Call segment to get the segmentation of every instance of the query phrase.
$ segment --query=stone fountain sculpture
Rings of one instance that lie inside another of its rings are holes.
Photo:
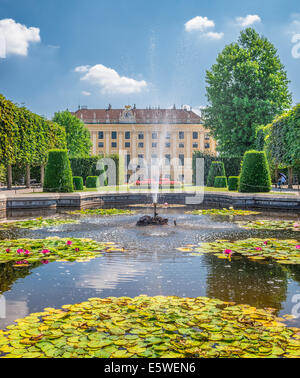
[[[157,203],[155,202],[153,203],[154,207],[154,215],[153,217],[149,216],[144,216],[139,219],[136,225],[139,226],[158,225],[164,225],[168,224],[168,220],[167,218],[163,218],[159,216],[158,217],[157,208]]]

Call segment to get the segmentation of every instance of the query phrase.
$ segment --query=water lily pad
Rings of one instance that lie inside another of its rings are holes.
[[[70,224],[79,223],[79,221],[78,220],[66,219],[46,218],[41,217],[31,220],[20,221],[8,222],[1,222],[0,225],[0,229],[22,228],[23,229],[38,229],[56,226],[64,224]]]
[[[119,298],[92,298],[82,303],[64,306],[60,309],[49,308],[40,313],[29,315],[0,333],[0,357],[37,358],[43,357],[52,358],[56,357],[63,358],[89,357],[104,358],[157,357],[166,358],[199,357],[213,358],[220,357],[286,357],[299,355],[300,341],[297,337],[300,333],[300,329],[287,327],[272,314],[273,309],[258,309],[252,306],[235,304],[205,297],[191,298],[169,297],[150,297],[142,295],[134,298],[123,297]],[[72,329],[72,334],[64,332]],[[24,324],[30,327],[24,329]]]

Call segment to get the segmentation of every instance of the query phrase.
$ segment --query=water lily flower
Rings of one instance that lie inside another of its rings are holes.
[[[263,248],[259,247],[254,248],[258,251],[262,251],[262,249]]]
[[[41,263],[44,264],[48,264],[50,262],[47,260],[42,260]]]
[[[12,249],[8,248],[6,250],[7,253],[11,252],[11,250]]]
[[[264,241],[264,245],[267,245],[268,243],[268,241]]]
[[[296,249],[300,249],[300,245],[298,245],[297,244]]]
[[[78,252],[79,252],[80,249],[79,248],[75,248],[75,251]]]
[[[225,249],[224,252],[224,254],[232,254],[232,250],[228,249]]]
[[[25,251],[22,249],[18,249],[17,252],[19,254],[23,253]]]
[[[296,223],[292,226],[295,228],[299,228],[300,227],[299,223]]]
[[[43,252],[41,253],[45,254],[49,254],[51,252],[49,250],[45,249],[41,251]]]
[[[65,243],[69,246],[71,246],[72,245],[72,241],[68,241]]]
[[[30,251],[29,250],[25,250],[24,255],[29,255],[30,253]]]

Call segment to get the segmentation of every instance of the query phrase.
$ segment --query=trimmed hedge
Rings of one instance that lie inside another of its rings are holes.
[[[73,192],[74,188],[73,187],[72,171],[70,165],[68,157],[68,150],[54,149],[49,151],[48,158],[48,162],[46,166],[45,172],[44,185],[43,192]]]
[[[214,183],[214,187],[219,188],[227,188],[227,180],[226,176],[216,176],[215,179]]]
[[[86,183],[86,188],[96,188],[100,187],[100,181],[98,176],[89,176],[88,178],[87,176]]]
[[[264,151],[260,151],[250,150],[245,153],[242,165],[241,175],[240,176],[239,191],[242,192],[252,193],[255,192],[270,192],[271,188],[271,179],[269,165]]]
[[[193,156],[193,165],[192,163],[193,169],[193,183],[195,186],[196,182],[196,159],[199,158],[203,158],[204,160],[204,184],[207,185],[208,172],[212,162],[216,160],[216,156],[206,153],[199,151],[194,151]],[[227,177],[232,176],[239,176],[240,174],[241,164],[243,157],[227,157],[225,156],[221,157],[221,156],[217,158],[218,160],[223,162],[224,164],[226,175]]]
[[[211,164],[208,175],[207,180],[207,186],[209,187],[213,187],[215,182],[215,178],[218,176],[226,176],[225,172],[224,163],[220,161],[213,161]]]
[[[230,176],[228,179],[228,190],[231,191],[237,191],[239,186],[239,180],[240,180],[239,176]]]
[[[73,177],[73,182],[74,190],[83,190],[83,178],[78,176],[74,176],[76,177]]]
[[[103,174],[103,169],[97,169],[97,165],[98,161],[104,158],[103,154],[98,156],[93,156],[82,158],[71,158],[70,160],[72,171],[74,176],[78,176],[82,177],[85,183],[88,176],[100,176],[100,174]],[[116,185],[124,185],[124,162],[122,157],[117,154],[113,154],[105,156],[107,158],[111,158],[115,162],[117,174],[116,181]],[[104,176],[104,185],[108,184]],[[105,166],[104,169],[105,172]]]

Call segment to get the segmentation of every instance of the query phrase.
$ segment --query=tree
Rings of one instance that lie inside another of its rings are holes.
[[[288,82],[286,71],[281,63],[274,45],[250,27],[241,32],[238,42],[227,45],[217,57],[217,61],[206,74],[208,106],[204,111],[205,124],[210,130],[217,142],[219,151],[233,156],[242,156],[248,150],[255,147],[256,126],[269,124],[275,117],[289,107],[291,103],[291,95],[288,89]]]
[[[68,158],[67,150],[58,149],[54,149],[49,151],[49,155],[45,173],[44,188],[44,192],[73,192],[74,188],[73,185],[73,181],[72,172],[69,159]]]
[[[53,116],[53,121],[64,127],[66,132],[67,145],[68,153],[70,158],[79,157],[85,157],[89,155],[91,150],[92,144],[90,134],[88,130],[85,126],[83,122],[66,110],[67,111],[58,112]]]
[[[245,153],[243,161],[242,166],[239,185],[239,191],[247,193],[264,192],[270,192],[271,188],[271,179],[269,167],[265,151],[260,151],[250,150]]]
[[[300,138],[300,103],[298,105],[278,117],[270,124],[265,127],[267,135],[265,139],[265,148],[270,161],[276,168],[288,168],[289,187],[292,187],[293,169],[300,166],[300,146],[299,142]]]

